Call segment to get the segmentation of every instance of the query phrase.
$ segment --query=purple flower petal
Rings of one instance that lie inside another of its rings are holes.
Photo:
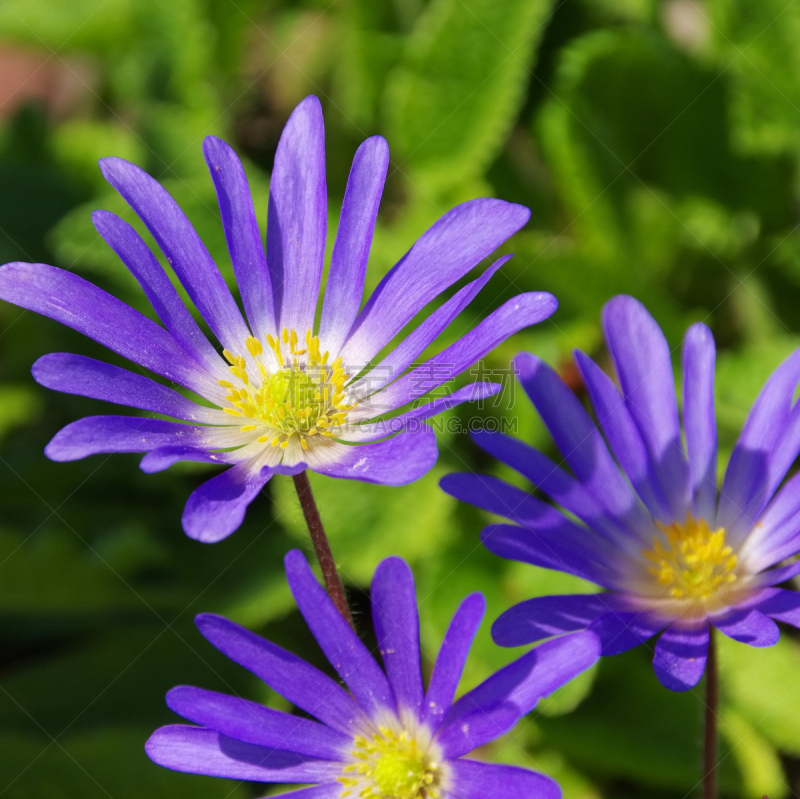
[[[499,384],[482,382],[471,384],[455,391],[451,394],[434,400],[414,409],[390,418],[369,424],[358,425],[355,430],[349,431],[340,440],[350,442],[361,442],[372,441],[403,432],[415,432],[423,429],[425,420],[452,408],[464,402],[478,401],[497,394],[503,387]]]
[[[376,366],[371,370],[364,379],[370,394],[399,377],[474,298],[501,266],[505,264],[512,256],[508,255],[499,259],[486,270],[481,277],[471,282],[462,288],[452,297],[444,303],[416,328]]]
[[[753,604],[760,612],[778,621],[800,628],[800,593],[778,588],[770,588],[765,590],[757,602]]]
[[[148,378],[88,357],[66,353],[53,353],[42,356],[33,364],[32,371],[33,377],[41,385],[57,391],[89,397],[153,412],[199,424],[226,424],[230,422],[221,411],[202,406],[190,401],[175,391]]]
[[[385,675],[370,653],[333,604],[325,591],[317,581],[303,555],[297,549],[286,554],[285,561],[287,579],[300,611],[325,655],[350,690],[362,709],[373,718],[388,710],[396,711],[393,692]]]
[[[109,294],[81,278],[64,270],[43,264],[10,263],[0,267],[0,298],[60,322],[107,347],[114,352],[204,396],[215,398],[221,390],[215,380],[161,327]]]
[[[97,210],[92,213],[92,220],[97,231],[125,264],[140,284],[154,309],[168,330],[187,352],[192,354],[199,364],[203,365],[213,374],[225,370],[222,360],[194,319],[156,257],[134,229],[126,222],[109,211]],[[218,396],[223,397],[225,392],[220,392]]]
[[[638,427],[654,465],[674,518],[682,522],[690,508],[690,491],[688,467],[682,452],[681,435],[669,346],[660,328],[641,303],[631,297],[619,296],[608,302],[603,311],[603,323],[606,337],[622,387],[626,404]]]
[[[495,478],[485,475],[463,474],[450,474],[441,479],[440,486],[445,492],[456,498],[513,520],[524,526],[494,525],[486,528],[481,535],[484,545],[497,555],[575,574],[612,589],[616,584],[616,576],[625,556],[592,531],[577,526],[558,511],[534,497]]]
[[[373,136],[362,143],[355,154],[346,189],[323,302],[319,333],[324,348],[333,353],[339,352],[357,317],[361,302],[369,253],[389,162],[389,148],[383,136]]]
[[[506,559],[531,563],[535,565],[572,574],[610,589],[617,587],[618,578],[617,569],[610,558],[598,550],[598,541],[591,539],[587,533],[574,525],[556,511],[550,511],[536,528],[497,524],[486,527],[481,534],[481,541],[491,552]]]
[[[492,741],[513,729],[520,717],[519,709],[513,704],[502,701],[492,706],[477,705],[460,713],[454,721],[445,720],[436,735],[436,742],[440,746],[445,758],[449,760],[470,752],[487,743]]]
[[[670,509],[639,431],[621,395],[612,381],[597,365],[582,352],[576,350],[575,358],[588,390],[600,425],[616,458],[638,494],[654,518],[663,523],[672,522]]]
[[[293,476],[311,468],[309,464],[302,462],[294,464],[288,465],[285,463],[280,463],[270,468],[273,474],[279,474],[285,476]],[[313,471],[319,471],[315,467]]]
[[[470,648],[485,613],[486,602],[482,594],[474,593],[464,599],[450,622],[435,663],[425,698],[425,705],[422,720],[437,728],[452,704]]]
[[[576,396],[558,376],[556,372],[537,357],[528,353],[521,353],[514,360],[521,384],[541,415],[561,453],[584,488],[604,510],[604,515],[617,521],[624,529],[618,531],[615,538],[624,545],[633,537],[638,537],[636,531],[651,527],[650,520],[613,460],[601,435]]]
[[[290,752],[243,743],[208,729],[179,725],[161,727],[154,733],[145,746],[146,753],[155,763],[182,772],[249,781],[287,783],[327,783],[335,781],[341,772],[341,764],[313,759]]]
[[[534,526],[543,519],[550,520],[557,512],[551,507],[532,495],[495,477],[488,475],[468,473],[452,473],[440,479],[440,486],[445,492],[458,499],[484,509],[493,514],[502,516],[524,526]],[[592,536],[592,532],[586,531],[585,535]]]
[[[267,260],[271,275],[279,326],[296,330],[302,341],[306,330],[313,329],[325,251],[327,220],[327,200],[325,170],[324,124],[319,99],[310,95],[296,107],[283,130],[278,147],[271,177],[267,229]]]
[[[222,140],[208,135],[203,144],[204,153],[216,190],[225,234],[233,268],[251,330],[256,337],[263,340],[265,336],[276,332],[276,325],[271,282],[262,240],[256,219],[255,212],[247,178],[242,165],[232,148]]]
[[[665,628],[668,622],[664,619],[644,611],[628,612],[613,610],[601,616],[590,625],[589,629],[597,634],[603,645],[602,656],[610,656],[622,653],[640,645]]]
[[[709,626],[704,622],[693,628],[680,624],[674,624],[665,631],[656,644],[653,663],[656,675],[663,685],[672,691],[683,691],[691,689],[699,682],[705,669],[709,642]]]
[[[210,452],[192,447],[176,445],[159,447],[147,453],[140,462],[140,469],[147,474],[157,473],[165,470],[179,462],[199,462],[216,463],[221,465],[236,463],[235,455],[237,451],[231,452]]]
[[[498,646],[513,647],[534,643],[542,639],[571,632],[587,629],[595,619],[623,605],[617,594],[597,593],[537,597],[521,602],[504,612],[492,625],[492,638]]]
[[[256,675],[276,692],[298,707],[333,729],[351,737],[356,734],[368,724],[368,720],[351,696],[332,679],[298,657],[253,633],[221,617],[210,614],[202,614],[196,618],[197,627],[208,641],[227,656]]]
[[[758,574],[751,580],[751,584],[757,586],[776,586],[800,574],[800,561],[796,561],[785,566],[762,572]]]
[[[254,467],[253,460],[238,463],[226,471],[213,477],[199,486],[188,498],[182,517],[183,528],[188,536],[204,543],[215,543],[225,538],[237,529],[243,521],[247,507],[253,501],[269,478],[269,475],[264,476],[259,468]]]
[[[338,782],[309,787],[294,791],[285,792],[279,795],[284,799],[341,799],[342,783]]]
[[[447,763],[452,772],[452,785],[447,793],[448,799],[486,799],[490,797],[503,797],[503,799],[561,799],[562,793],[557,783],[548,776],[515,766],[492,764],[465,759],[461,759]]]
[[[202,446],[205,442],[205,430],[199,427],[143,417],[113,416],[95,416],[82,418],[62,428],[45,448],[45,454],[52,460],[60,462],[77,460],[95,454],[117,452],[145,452],[167,445]]]
[[[755,608],[732,608],[723,614],[712,618],[711,624],[729,637],[740,642],[756,647],[767,647],[775,645],[780,637],[780,631],[776,623]]]
[[[313,463],[314,471],[330,476],[386,485],[402,485],[415,481],[425,474],[435,465],[438,455],[435,434],[429,426],[423,424],[423,429],[411,432],[403,433],[393,438],[376,443],[342,447],[341,454],[334,463]]]
[[[769,473],[769,461],[771,453],[783,434],[792,406],[793,397],[800,377],[800,349],[784,361],[772,374],[757,398],[748,416],[728,464],[719,500],[717,524],[726,528],[728,542],[735,546],[743,539],[762,510],[771,497]]]
[[[424,234],[381,282],[360,314],[342,352],[345,364],[367,364],[423,307],[473,268],[528,221],[531,213],[527,208],[499,200],[483,198],[463,203],[447,213]]]
[[[600,641],[592,632],[577,632],[543,643],[490,677],[455,703],[444,720],[439,735],[447,737],[447,728],[452,725],[459,726],[464,719],[470,716],[479,708],[494,709],[502,705],[516,707],[517,719],[533,710],[539,700],[550,694],[593,665],[600,656]],[[446,752],[447,757],[456,757],[471,750],[466,748],[458,752],[455,748]],[[464,746],[477,746],[467,731],[462,740]],[[502,715],[498,712],[495,717],[499,724]]]
[[[546,319],[556,310],[557,302],[552,295],[542,292],[533,292],[519,295],[507,302],[484,319],[463,337],[437,355],[411,371],[375,395],[374,402],[386,407],[397,407],[420,397],[464,371],[517,331]]]
[[[685,337],[683,349],[684,397],[684,424],[691,483],[695,507],[694,514],[696,518],[714,519],[716,510],[716,494],[717,438],[714,399],[714,375],[716,351],[713,335],[706,325],[699,323],[690,327]]]
[[[766,493],[769,498],[775,492],[800,453],[800,403],[796,403],[788,418],[781,435],[772,452],[769,459],[769,480]]]
[[[561,506],[584,522],[589,528],[615,543],[638,554],[642,548],[639,536],[645,535],[648,529],[655,531],[648,517],[643,518],[639,531],[622,526],[617,519],[609,518],[606,511],[584,486],[539,451],[512,437],[499,433],[480,431],[472,434],[473,440],[482,448],[494,457],[515,469],[548,495],[556,504]]]
[[[236,302],[206,248],[184,213],[170,195],[159,183],[138,167],[119,158],[103,158],[99,163],[105,179],[117,190],[137,213],[153,236],[195,305],[215,335],[224,346],[238,352],[249,334]]]
[[[780,424],[786,421],[793,406],[793,398],[800,376],[800,349],[796,351],[785,359],[770,377],[756,400],[748,416],[737,444],[744,449],[753,450],[765,442],[774,443],[779,437]]]
[[[784,485],[770,503],[758,521],[747,534],[738,553],[739,558],[751,573],[757,573],[797,553],[800,548],[800,474],[796,474]]]
[[[178,686],[167,693],[167,705],[176,713],[188,720],[245,743],[292,752],[301,755],[328,760],[342,760],[352,745],[352,738],[314,721],[271,709],[244,699],[189,686]]]
[[[371,598],[373,623],[385,670],[399,709],[413,710],[415,718],[419,716],[423,698],[423,690],[420,661],[419,623],[413,575],[406,562],[396,556],[384,560],[377,566],[372,583]]]

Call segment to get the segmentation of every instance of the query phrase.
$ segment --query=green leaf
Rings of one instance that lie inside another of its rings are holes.
[[[563,792],[563,796],[572,799],[602,799],[602,795],[597,787],[591,784],[585,775],[576,770],[566,759],[562,754],[553,750],[537,751],[535,757],[529,759],[528,763],[519,763],[528,768],[542,772],[556,780]]]
[[[174,719],[164,702],[165,693],[176,684],[191,684],[231,694],[254,696],[266,690],[261,682],[214,649],[195,628],[189,615],[160,620],[154,611],[145,623],[110,626],[100,635],[75,641],[37,657],[31,655],[22,668],[5,672],[0,697],[0,730],[12,730],[19,733],[57,735],[67,730],[77,732],[119,723],[154,727]]]
[[[652,651],[645,645],[625,654],[601,660],[597,683],[590,697],[569,716],[537,718],[544,744],[557,749],[573,764],[590,776],[630,780],[651,789],[667,788],[683,792],[693,791],[699,782],[701,767],[701,724],[703,705],[702,689],[681,693],[669,691],[659,684],[651,666]],[[740,763],[730,755],[732,747],[724,737],[720,746],[720,786],[725,793],[734,796],[750,796],[743,784]]]
[[[40,393],[27,386],[17,386],[6,384],[0,387],[0,443],[11,432],[18,427],[28,424],[37,418],[42,413],[43,405]]]
[[[788,635],[784,635],[775,646],[767,648],[754,648],[719,636],[719,652],[721,683],[725,703],[757,729],[759,734],[781,750],[796,757],[800,755],[800,720],[797,709],[800,699],[800,684],[797,677],[800,672],[800,648]]]
[[[51,614],[62,618],[92,611],[104,613],[114,610],[142,607],[142,601],[119,574],[98,556],[81,547],[73,534],[66,531],[26,536],[2,530],[0,534],[0,562],[2,569],[0,580],[0,614],[28,616],[35,614]]]
[[[579,230],[607,248],[626,235],[629,214],[636,212],[636,203],[626,201],[632,189],[647,193],[653,187],[665,193],[661,200],[669,205],[670,196],[683,200],[705,197],[726,208],[768,208],[771,201],[762,194],[767,181],[775,181],[776,189],[789,185],[772,162],[753,164],[736,156],[725,145],[725,98],[723,87],[713,81],[713,75],[682,57],[658,37],[648,32],[600,30],[574,40],[562,53],[556,76],[555,97],[547,100],[538,119],[538,133],[570,210],[580,216],[575,222]],[[745,187],[758,165],[761,193],[746,192]],[[709,227],[689,205],[686,213],[704,229]],[[711,211],[711,224],[719,227],[719,211]]]
[[[779,336],[756,342],[752,345],[736,352],[722,352],[718,358],[716,370],[716,398],[718,425],[731,442],[737,437],[745,419],[759,391],[776,367],[797,348],[797,340],[790,335]]]
[[[169,268],[159,247],[136,215],[116,192],[109,193],[77,207],[64,217],[49,234],[51,244],[60,262],[88,275],[98,274],[141,299],[141,292],[135,279],[112,249],[106,245],[93,226],[91,212],[99,207],[121,216],[137,230],[170,273]],[[211,176],[207,174],[187,180],[171,179],[161,181],[192,223],[221,272],[230,286],[236,286]],[[253,167],[247,168],[251,191],[259,218],[265,221],[268,193],[268,183],[261,173]],[[199,162],[204,162],[198,145],[196,156]]]
[[[763,736],[757,726],[750,723],[739,715],[731,707],[723,707],[720,713],[720,735],[730,744],[732,757],[735,758],[741,772],[743,786],[748,796],[767,796],[771,799],[780,799],[788,794],[790,790],[786,780],[780,758],[772,745]]]
[[[445,189],[481,175],[496,155],[517,115],[530,74],[535,49],[547,23],[552,3],[548,0],[509,0],[501,4],[491,0],[476,0],[467,4],[457,0],[433,0],[419,20],[407,44],[407,50],[398,68],[389,78],[384,103],[387,120],[387,135],[394,148],[399,147],[402,164],[427,185]]]
[[[136,4],[135,0],[77,0],[75,2],[54,4],[48,0],[9,0],[0,6],[0,29],[4,37],[27,42],[39,47],[43,46],[53,51],[60,51],[68,44],[73,49],[105,52],[126,35]]]
[[[375,129],[380,101],[387,75],[392,67],[396,65],[403,51],[403,37],[395,28],[395,11],[400,12],[400,4],[376,3],[371,0],[356,0],[343,8],[342,20],[347,26],[342,33],[344,41],[335,75],[337,84],[338,104],[343,112],[344,120],[360,133]]]
[[[734,144],[742,152],[775,153],[790,152],[796,155],[800,150],[800,113],[797,106],[797,98],[800,91],[800,52],[796,46],[800,35],[800,9],[795,4],[774,0],[752,3],[747,0],[712,0],[708,3],[709,29],[712,40],[712,50],[718,64],[731,76],[731,132]]]
[[[109,156],[116,156],[135,163],[145,163],[146,149],[142,141],[138,139],[132,130],[117,122],[112,122],[87,119],[67,120],[53,131],[53,148],[55,156],[70,170],[75,177],[92,186],[107,191],[107,186],[98,165],[99,159]]]
[[[724,258],[731,258],[740,254],[745,247],[753,243],[759,236],[760,219],[750,211],[743,211],[734,214],[720,204],[704,197],[691,196],[677,206],[675,210],[681,224],[681,235],[687,248],[713,252]]]
[[[155,765],[145,755],[143,745],[154,729],[146,727],[134,728],[115,726],[79,734],[69,734],[55,741],[31,736],[0,735],[0,770],[4,778],[4,796],[10,799],[23,799],[80,797],[84,799],[140,799],[145,796],[150,799],[243,799],[248,795],[242,784],[232,781],[178,773]]]
[[[560,52],[552,92],[535,118],[534,130],[569,220],[559,235],[531,237],[527,260],[543,260],[545,287],[555,292],[565,306],[589,313],[611,294],[625,292],[641,298],[660,320],[667,315],[678,316],[671,300],[679,283],[695,303],[707,301],[712,308],[724,299],[720,287],[733,273],[727,261],[749,257],[761,234],[793,224],[786,213],[792,190],[788,165],[780,158],[744,157],[727,145],[725,86],[708,67],[689,60],[653,32],[634,27],[622,29],[603,29],[575,38]]]
[[[601,14],[615,21],[620,20],[643,23],[651,22],[655,18],[657,7],[655,0],[582,0],[583,4],[593,11]]]
[[[336,74],[346,120],[359,132],[375,129],[380,101],[388,74],[398,61],[402,52],[403,39],[396,34],[379,31],[349,30],[348,39]]]

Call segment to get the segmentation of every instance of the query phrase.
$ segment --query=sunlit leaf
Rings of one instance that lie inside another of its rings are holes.
[[[446,187],[481,174],[496,154],[515,118],[530,76],[535,49],[549,20],[552,4],[549,0],[516,0],[499,4],[491,0],[463,3],[458,0],[434,0],[418,21],[400,65],[389,80],[384,101],[389,137],[401,156],[401,164],[426,183]]]

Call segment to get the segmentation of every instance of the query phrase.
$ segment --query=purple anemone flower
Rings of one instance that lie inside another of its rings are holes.
[[[52,460],[69,461],[97,453],[146,452],[141,465],[145,472],[161,471],[179,460],[209,461],[231,467],[199,487],[187,501],[182,523],[189,536],[209,542],[224,538],[240,525],[248,505],[274,473],[295,474],[307,468],[330,476],[396,485],[416,480],[432,467],[438,457],[434,434],[422,420],[458,403],[496,393],[500,386],[476,383],[386,421],[378,421],[461,373],[513,333],[548,317],[558,304],[549,293],[526,293],[509,300],[459,340],[422,364],[413,363],[510,256],[502,258],[476,279],[461,288],[381,359],[379,354],[434,299],[460,279],[528,221],[529,209],[496,199],[475,199],[450,210],[415,243],[361,308],[365,272],[389,158],[386,140],[376,135],[359,146],[349,177],[318,324],[316,320],[326,241],[327,211],[323,118],[318,98],[309,96],[296,108],[282,133],[271,178],[265,254],[245,173],[233,150],[214,136],[205,140],[204,151],[218,197],[224,231],[246,319],[197,233],[165,188],[136,166],[114,157],[100,161],[102,173],[141,218],[194,305],[222,347],[222,355],[205,336],[155,256],[129,224],[105,210],[92,214],[97,230],[139,281],[163,327],[72,273],[44,264],[10,263],[0,268],[0,298],[60,321],[208,402],[203,404],[146,377],[81,355],[59,353],[43,356],[33,367],[34,378],[45,387],[142,409],[169,419],[117,416],[86,417],[63,428],[45,448]]]
[[[175,725],[159,728],[145,746],[151,760],[178,771],[252,781],[317,785],[282,795],[307,799],[482,799],[498,795],[512,799],[557,799],[562,793],[552,778],[523,768],[479,762],[461,757],[509,731],[537,702],[597,662],[601,644],[593,633],[575,633],[544,644],[521,657],[454,702],[463,667],[486,606],[480,593],[469,595],[455,613],[438,654],[427,691],[423,687],[420,664],[419,623],[412,571],[401,558],[390,557],[377,566],[372,585],[372,615],[383,664],[382,669],[317,582],[301,552],[294,550],[285,557],[287,578],[299,609],[326,656],[348,689],[296,656],[219,616],[198,615],[198,629],[215,647],[265,681],[271,688],[318,721],[273,710],[249,701],[193,687],[177,686],[166,695],[169,708],[198,726]]]
[[[516,522],[488,526],[481,535],[486,547],[500,556],[574,574],[607,589],[597,594],[536,597],[507,610],[492,626],[496,643],[514,647],[573,630],[590,629],[601,637],[604,656],[630,650],[665,629],[655,646],[654,667],[659,680],[671,690],[685,690],[697,684],[705,669],[711,625],[733,639],[758,647],[775,645],[780,635],[775,619],[800,627],[800,595],[774,586],[800,572],[800,562],[774,567],[800,551],[800,474],[777,490],[800,451],[800,404],[793,400],[800,376],[800,350],[791,355],[770,377],[752,408],[732,454],[720,491],[717,487],[717,442],[714,401],[715,344],[710,330],[701,323],[688,328],[683,347],[683,430],[680,423],[669,347],[657,323],[636,299],[619,295],[605,306],[603,318],[605,335],[622,391],[588,356],[576,351],[576,359],[593,405],[599,429],[577,398],[546,363],[525,352],[515,359],[522,384],[549,429],[572,474],[535,449],[501,434],[476,434],[478,445],[525,476],[569,516],[531,495],[489,476],[450,474],[441,482],[445,492]]]

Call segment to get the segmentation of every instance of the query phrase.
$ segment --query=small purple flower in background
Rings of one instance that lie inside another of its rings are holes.
[[[168,705],[178,714],[200,726],[174,725],[157,729],[145,747],[151,760],[178,771],[252,781],[317,785],[282,795],[318,799],[480,799],[495,797],[514,799],[556,799],[562,793],[551,778],[523,768],[479,762],[461,757],[507,732],[544,697],[595,663],[599,655],[599,642],[592,633],[576,633],[541,645],[514,662],[453,703],[463,667],[486,607],[481,593],[468,596],[456,611],[438,654],[427,691],[423,687],[420,664],[419,626],[413,576],[405,561],[394,556],[379,564],[372,583],[373,622],[384,665],[382,669],[318,584],[301,552],[294,550],[285,557],[287,577],[301,614],[347,689],[303,660],[221,617],[203,614],[196,619],[200,631],[215,647],[265,681],[271,688],[318,721],[273,710],[249,701],[193,687],[178,686],[167,694]]]
[[[508,609],[492,626],[496,643],[514,647],[573,630],[590,629],[600,636],[605,656],[627,651],[665,629],[655,646],[654,668],[663,685],[677,691],[695,686],[705,670],[711,625],[735,640],[761,647],[776,644],[780,633],[774,619],[800,627],[800,594],[774,587],[800,572],[800,561],[771,569],[800,551],[800,474],[777,490],[800,451],[800,404],[793,400],[800,377],[800,350],[775,370],[754,404],[732,454],[719,495],[717,491],[717,442],[714,403],[715,342],[708,327],[696,323],[687,332],[683,349],[683,427],[679,419],[669,347],[657,323],[636,299],[619,295],[604,308],[604,330],[622,390],[590,359],[579,351],[575,355],[599,423],[599,430],[580,402],[552,369],[533,355],[523,353],[516,358],[522,384],[549,429],[572,474],[531,447],[501,434],[477,433],[474,438],[481,447],[522,474],[572,516],[568,516],[536,498],[493,477],[467,474],[447,475],[441,486],[451,495],[508,518],[518,525],[491,525],[482,532],[483,543],[496,555],[578,575],[607,589],[604,593],[533,598]]]
[[[143,409],[181,422],[125,416],[87,417],[67,426],[49,443],[45,454],[60,462],[108,452],[146,452],[141,468],[154,473],[180,460],[208,461],[232,466],[197,489],[188,500],[182,523],[188,535],[207,542],[223,539],[240,525],[247,507],[273,473],[296,474],[308,468],[327,475],[395,485],[416,480],[431,468],[438,457],[433,432],[418,422],[463,401],[493,394],[499,386],[469,386],[395,418],[390,426],[369,420],[409,404],[420,375],[437,374],[431,389],[458,375],[518,330],[547,318],[556,308],[556,300],[547,293],[524,293],[505,303],[461,339],[424,364],[402,375],[510,256],[498,260],[482,276],[460,289],[373,368],[365,369],[425,306],[467,273],[528,221],[529,209],[496,199],[476,199],[454,208],[427,231],[387,275],[360,311],[365,271],[389,159],[387,143],[379,135],[366,140],[356,152],[344,199],[318,329],[315,323],[325,252],[327,217],[323,118],[319,101],[311,95],[295,109],[281,137],[271,178],[266,255],[262,244],[245,173],[233,150],[218,138],[208,137],[203,147],[217,193],[225,234],[247,321],[197,233],[169,194],[141,169],[116,157],[101,160],[102,173],[140,216],[204,320],[222,345],[224,358],[206,338],[152,252],[130,225],[107,211],[92,215],[96,228],[138,280],[164,326],[156,324],[113,297],[70,272],[41,264],[12,263],[0,268],[0,298],[67,324],[117,353],[207,400],[214,407],[203,406],[145,377],[83,356],[61,353],[43,356],[33,367],[34,378],[45,387]]]

